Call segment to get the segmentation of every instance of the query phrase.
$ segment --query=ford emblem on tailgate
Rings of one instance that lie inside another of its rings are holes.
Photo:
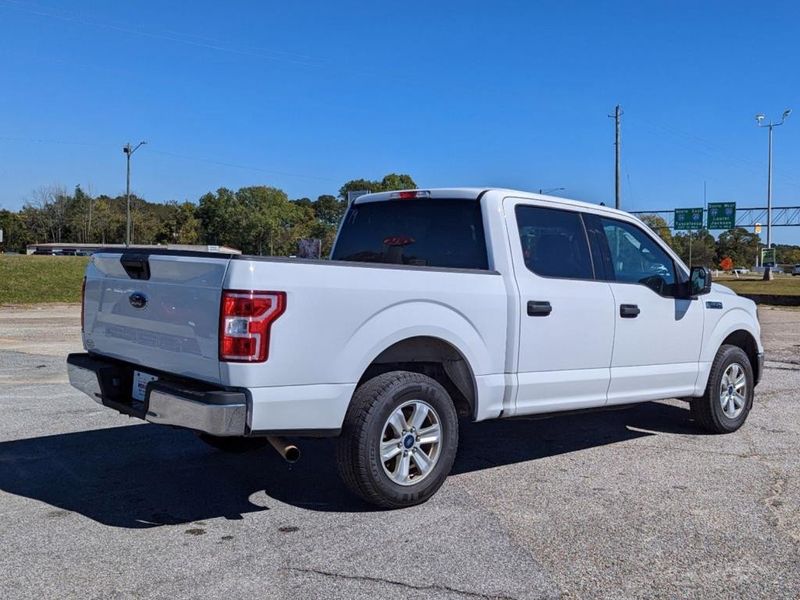
[[[133,292],[129,297],[129,301],[131,305],[135,308],[144,308],[147,303],[147,299],[146,295],[140,292]]]

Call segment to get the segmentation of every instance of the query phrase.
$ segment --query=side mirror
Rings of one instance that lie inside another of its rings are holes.
[[[689,295],[693,297],[703,295],[710,293],[712,284],[712,276],[710,270],[705,267],[697,266],[691,268],[690,272],[689,289]]]

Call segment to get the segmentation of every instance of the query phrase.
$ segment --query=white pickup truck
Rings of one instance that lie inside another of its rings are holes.
[[[458,444],[458,417],[481,420],[607,407],[671,398],[687,399],[697,425],[714,433],[735,432],[747,418],[764,363],[755,303],[711,281],[708,269],[687,267],[645,224],[628,214],[607,207],[505,189],[439,189],[380,193],[362,196],[351,204],[342,222],[330,261],[171,251],[112,251],[95,254],[86,270],[82,310],[83,352],[67,358],[71,383],[102,405],[148,421],[196,430],[205,441],[224,450],[243,450],[269,441],[290,461],[300,453],[286,438],[337,436],[337,463],[346,486],[368,501],[389,508],[424,502],[440,487],[452,467]]]

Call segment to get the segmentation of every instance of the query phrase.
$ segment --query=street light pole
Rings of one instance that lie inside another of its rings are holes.
[[[786,109],[783,113],[779,122],[775,123],[771,121],[764,123],[765,118],[765,114],[756,114],[756,119],[758,127],[768,128],[768,171],[767,194],[767,248],[772,248],[772,166],[773,128],[782,125],[791,113],[791,109]],[[771,267],[765,266],[764,279],[768,280],[772,279]]]
[[[130,192],[130,179],[131,157],[137,149],[147,142],[142,141],[133,148],[129,142],[123,147],[123,151],[126,156],[127,161],[126,180],[126,203],[127,207],[126,230],[126,246],[129,246],[131,242],[131,215]]]
[[[774,125],[770,124],[768,130],[768,172],[767,195],[767,247],[770,248],[772,247],[771,235],[772,231],[772,168],[773,164],[772,160],[773,142],[773,133]]]

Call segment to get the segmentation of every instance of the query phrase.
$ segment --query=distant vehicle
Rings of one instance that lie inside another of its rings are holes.
[[[749,274],[750,270],[747,268],[743,268],[739,267],[741,268],[735,268],[733,271],[734,274],[740,275],[745,274]]]
[[[792,276],[796,276],[800,275],[800,264],[795,264],[792,270]]]
[[[31,254],[36,255],[43,255],[52,256],[56,255],[56,252],[52,250],[48,249],[37,249]]]
[[[746,421],[763,368],[763,352],[755,303],[712,281],[708,268],[687,266],[646,224],[626,213],[606,207],[511,190],[462,189],[391,191],[360,196],[346,210],[330,260],[275,258],[200,252],[135,249],[97,252],[87,266],[83,292],[82,335],[85,352],[68,355],[69,382],[105,407],[152,422],[191,429],[212,447],[233,452],[271,443],[287,461],[299,458],[299,449],[283,437],[337,436],[336,465],[347,487],[367,501],[390,509],[417,504],[431,498],[450,472],[458,448],[459,415],[472,421],[608,407],[672,398],[688,399],[697,425],[713,433],[735,432]],[[490,445],[505,443],[500,435]]]

